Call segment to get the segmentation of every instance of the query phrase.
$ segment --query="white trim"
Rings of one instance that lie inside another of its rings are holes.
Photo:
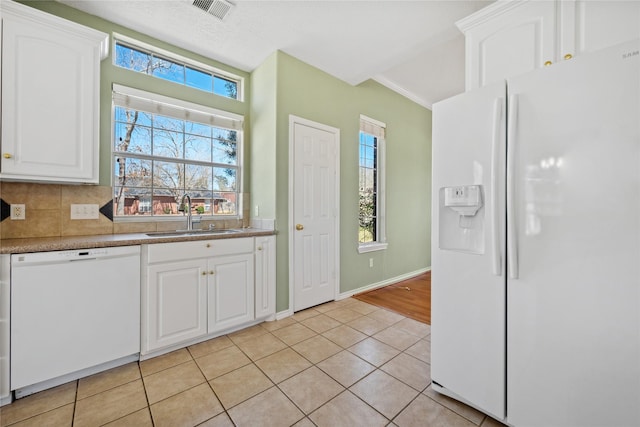
[[[141,49],[165,58],[171,60],[205,71],[209,72],[214,75],[237,82],[237,101],[244,102],[244,78],[234,74],[175,53],[124,35],[116,32],[112,32],[113,44],[112,52],[114,52],[113,59],[113,65],[115,65],[115,45],[119,41],[128,46]],[[222,96],[212,92],[208,92],[215,95]]]
[[[294,259],[293,244],[294,236],[293,232],[294,228],[293,182],[294,176],[294,124],[300,124],[329,132],[334,134],[336,139],[335,166],[335,187],[334,192],[335,202],[335,224],[334,228],[335,238],[334,248],[335,256],[335,264],[334,281],[335,279],[334,300],[340,291],[340,180],[340,129],[319,123],[293,115],[289,115],[289,125],[288,178],[288,246],[289,280],[289,309],[293,314],[294,299]]]
[[[502,14],[507,12],[528,2],[530,0],[498,0],[479,10],[474,13],[455,22],[455,24],[460,31],[464,34],[470,29],[476,26],[491,20]]]
[[[360,119],[359,132],[372,135],[377,139],[376,168],[376,192],[377,196],[376,215],[376,234],[374,242],[360,243],[358,234],[358,252],[363,253],[386,249],[388,245],[386,233],[386,124],[361,114]],[[381,128],[380,132],[366,128],[367,122]],[[357,168],[360,169],[360,164]]]
[[[279,320],[292,316],[294,313],[292,308],[290,307],[289,309],[279,312],[276,313],[275,317],[276,321]]]
[[[362,244],[358,246],[358,253],[365,253],[383,250],[387,249],[388,245],[387,241],[383,243],[377,242],[374,243],[370,243]]]
[[[392,81],[386,77],[382,75],[377,75],[373,77],[374,82],[375,81],[410,100],[430,110],[432,109],[433,103],[415,95],[415,94]]]
[[[427,268],[420,269],[391,278],[352,290],[339,294],[336,300],[346,299],[360,293],[373,290],[379,288],[403,281],[411,278],[416,277],[429,271],[431,271],[431,267],[425,267]]]

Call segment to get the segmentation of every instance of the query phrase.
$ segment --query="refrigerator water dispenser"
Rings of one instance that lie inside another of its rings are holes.
[[[466,186],[444,187],[440,189],[439,224],[439,248],[475,254],[484,254],[484,212],[482,200],[482,185],[467,185]]]

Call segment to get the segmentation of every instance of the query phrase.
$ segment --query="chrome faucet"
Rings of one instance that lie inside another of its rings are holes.
[[[187,220],[186,229],[190,231],[193,229],[192,220],[191,197],[186,193],[182,196],[180,204],[184,216],[185,209],[184,204],[185,197],[187,200],[187,206],[186,210]]]

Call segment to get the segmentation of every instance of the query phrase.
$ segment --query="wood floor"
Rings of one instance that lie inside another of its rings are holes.
[[[371,291],[355,295],[354,298],[381,307],[383,307],[424,323],[430,324],[431,306],[431,273],[428,272],[419,276],[381,288]]]

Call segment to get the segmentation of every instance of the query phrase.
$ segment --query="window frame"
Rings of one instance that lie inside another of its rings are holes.
[[[115,132],[116,108],[133,105],[129,108],[152,114],[159,114],[182,120],[195,120],[189,118],[190,114],[199,117],[206,115],[212,117],[209,126],[237,131],[236,151],[237,165],[226,165],[213,162],[206,162],[209,167],[231,166],[231,168],[236,169],[236,215],[197,214],[206,220],[243,219],[242,205],[244,160],[244,116],[195,103],[113,83],[112,88],[110,146],[110,178],[111,186],[114,190],[118,185],[115,181],[116,156],[119,152],[115,150]],[[116,215],[114,205],[114,222],[151,222],[174,221],[178,220],[182,217],[178,215],[126,215],[122,216]],[[162,161],[168,160],[167,158],[144,153],[142,154],[128,153],[127,157],[148,160],[154,159]],[[139,108],[145,101],[162,111],[149,111],[153,108]],[[183,158],[175,163],[194,164],[203,162],[200,161],[191,161]],[[184,110],[185,118],[169,114],[173,111]],[[223,121],[224,125],[212,123],[217,120]],[[194,121],[198,123],[203,123],[203,119]],[[125,98],[116,101],[116,97]]]
[[[360,151],[360,135],[363,133],[373,136],[376,140],[375,162],[376,166],[376,210],[375,214],[376,222],[376,235],[373,242],[360,242],[359,235],[359,224],[358,227],[358,253],[366,253],[376,251],[385,250],[388,246],[386,235],[386,146],[386,124],[377,120],[371,118],[364,115],[360,115],[360,122],[358,136],[358,154]],[[360,177],[360,155],[358,155],[358,176]],[[361,209],[358,209],[358,225],[360,222]],[[360,191],[360,178],[358,180],[358,194]]]
[[[131,48],[145,52],[166,60],[201,71],[211,74],[220,78],[232,81],[236,83],[237,97],[233,98],[218,94],[211,91],[204,91],[198,88],[158,77],[151,74],[142,73],[154,78],[175,84],[179,84],[188,88],[212,94],[219,97],[237,101],[244,102],[244,78],[234,74],[206,64],[202,63],[172,52],[140,41],[113,31],[112,36],[112,63],[115,67],[137,73],[141,72],[122,67],[116,64],[116,44],[119,43]]]

